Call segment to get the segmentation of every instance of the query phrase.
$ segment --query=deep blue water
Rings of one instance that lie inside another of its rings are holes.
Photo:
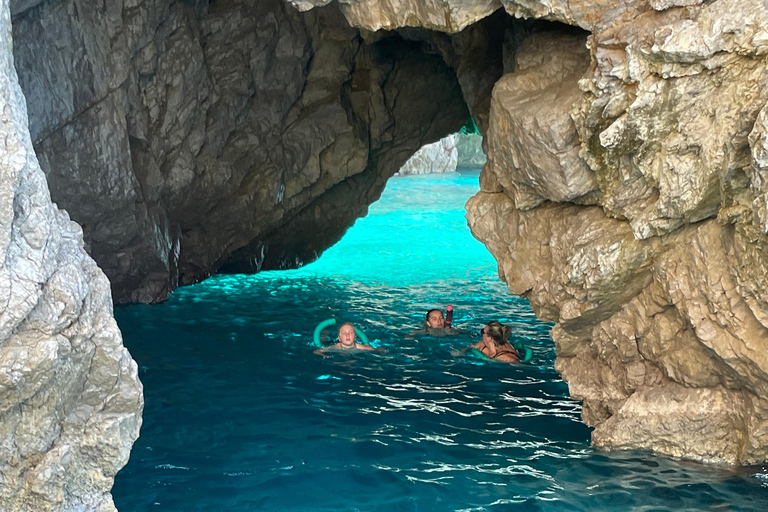
[[[477,172],[392,178],[381,200],[320,260],[299,270],[246,276],[219,276],[195,286],[178,289],[165,305],[124,307],[115,311],[126,345],[139,364],[145,395],[144,425],[127,466],[118,474],[112,495],[120,512],[267,511],[457,511],[768,510],[768,482],[761,468],[708,467],[635,452],[603,453],[589,447],[590,430],[580,422],[580,404],[568,398],[567,388],[553,368],[554,350],[548,333],[551,326],[537,320],[526,302],[511,295],[497,277],[495,262],[466,226],[463,205],[477,190]],[[450,349],[476,341],[478,337],[408,339],[404,335],[420,325],[425,310],[451,303],[456,307],[454,323],[475,332],[491,318],[509,323],[534,351],[533,364],[513,366],[450,356]],[[314,325],[329,317],[354,321],[386,355],[367,353],[323,358],[312,353],[311,338]]]

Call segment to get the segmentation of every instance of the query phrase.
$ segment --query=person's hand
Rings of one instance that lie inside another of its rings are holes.
[[[453,357],[458,357],[460,354],[460,350],[456,349],[452,349],[450,353]]]
[[[386,348],[380,347],[376,349],[379,353],[384,354],[388,353],[388,350]]]

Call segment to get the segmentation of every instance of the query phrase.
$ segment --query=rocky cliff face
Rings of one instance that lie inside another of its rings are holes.
[[[90,510],[115,511],[110,492],[116,472],[127,463],[130,449],[139,432],[143,400],[136,365],[123,346],[121,336],[113,317],[109,281],[85,252],[81,228],[52,204],[44,175],[37,162],[27,126],[27,110],[12,61],[10,8],[6,1],[0,2],[0,134],[2,158],[0,167],[0,283],[4,304],[0,312],[0,491],[0,510],[25,512]]]
[[[521,48],[516,71],[505,76],[494,89],[489,136],[489,161],[482,180],[483,191],[467,205],[472,231],[490,247],[511,290],[528,298],[540,317],[558,322],[553,332],[558,354],[557,366],[575,397],[584,400],[584,420],[594,427],[593,443],[608,448],[645,448],[698,460],[749,463],[765,461],[768,448],[765,392],[768,368],[765,350],[768,305],[761,290],[767,271],[761,159],[766,141],[762,122],[766,73],[765,4],[720,1],[677,7],[672,3],[626,4],[617,10],[571,20],[593,30],[588,38],[545,37]],[[554,41],[560,56],[547,49],[548,41]]]

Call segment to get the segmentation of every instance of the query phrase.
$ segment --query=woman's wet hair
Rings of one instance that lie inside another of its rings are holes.
[[[443,313],[441,309],[437,308],[433,308],[433,309],[428,310],[425,316],[425,320],[429,321],[429,316],[432,312],[437,311],[441,313],[441,316],[443,316]]]
[[[509,337],[511,334],[511,327],[503,324],[497,321],[491,321],[486,324],[485,330],[487,334],[494,342],[495,346],[501,346],[508,342]]]

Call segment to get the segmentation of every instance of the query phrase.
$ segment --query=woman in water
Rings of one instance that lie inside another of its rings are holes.
[[[467,351],[473,348],[476,349],[487,358],[492,360],[511,363],[517,363],[520,359],[520,355],[516,349],[507,341],[511,333],[511,328],[497,321],[490,321],[485,327],[481,329],[482,340],[474,344],[470,345],[459,351],[457,350],[452,351],[452,355],[457,356],[463,355]]]
[[[357,342],[357,336],[355,326],[349,322],[345,322],[339,328],[338,333],[339,341],[333,345],[315,350],[313,353],[323,355],[326,351],[337,350],[358,350],[371,351],[378,350],[369,345],[363,344]]]
[[[459,334],[469,334],[467,330],[455,328],[451,326],[446,326],[443,311],[440,309],[429,309],[425,316],[425,322],[422,328],[411,332],[407,336],[411,337],[418,334],[426,334],[434,336],[443,336]]]

